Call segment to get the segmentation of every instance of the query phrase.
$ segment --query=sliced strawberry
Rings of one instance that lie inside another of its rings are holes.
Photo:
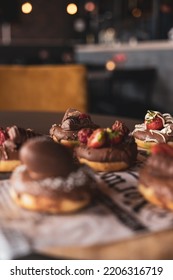
[[[159,143],[155,145],[154,145],[151,150],[151,153],[154,154],[163,154],[168,155],[172,157],[173,157],[173,147],[168,144],[164,143]]]
[[[124,136],[128,134],[130,133],[128,132],[130,132],[128,128],[125,124],[125,123],[119,120],[116,120],[112,126],[112,130],[117,130],[122,133],[123,137]]]
[[[96,129],[91,135],[88,139],[87,145],[88,147],[97,148],[103,147],[106,142],[106,131],[104,129],[98,128],[100,129]]]
[[[78,136],[78,140],[82,143],[86,144],[88,140],[88,139],[93,132],[93,129],[89,128],[85,128],[80,130],[79,129]]]
[[[155,111],[147,111],[147,113],[145,117],[145,124],[147,129],[150,130],[161,130],[164,126],[164,121],[163,117],[159,112]]]
[[[121,130],[115,130],[108,128],[106,129],[108,130],[106,130],[108,134],[109,143],[112,145],[115,145],[121,142],[123,138],[124,135],[123,135]]]
[[[2,128],[0,128],[0,145],[1,145],[9,138],[7,132]]]

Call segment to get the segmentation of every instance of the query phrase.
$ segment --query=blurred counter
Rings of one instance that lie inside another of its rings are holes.
[[[118,44],[108,45],[77,45],[75,48],[75,58],[76,62],[84,64],[89,65],[105,66],[108,61],[113,61],[116,63],[116,67],[125,69],[127,68],[134,69],[142,68],[151,67],[156,69],[157,73],[157,78],[156,82],[152,96],[153,102],[157,107],[162,108],[163,111],[168,111],[173,114],[173,106],[172,108],[173,100],[173,78],[172,80],[173,66],[172,62],[173,56],[173,41],[158,41],[137,43],[137,42],[133,40],[128,44]]]

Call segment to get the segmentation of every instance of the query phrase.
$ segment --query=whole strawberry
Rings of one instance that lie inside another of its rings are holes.
[[[129,130],[127,126],[126,127],[125,123],[119,120],[116,120],[112,126],[112,130],[118,131],[117,130],[122,133],[123,136],[128,135],[130,131]]]
[[[164,126],[164,119],[160,112],[154,111],[150,111],[148,110],[146,115],[145,117],[145,121],[146,129],[151,130],[161,130]]]
[[[112,130],[114,129],[107,128],[107,131],[106,129],[108,136],[108,138],[110,145],[115,145],[121,142],[123,138],[124,134],[123,136],[122,131],[117,129],[118,130]]]
[[[105,129],[100,128],[95,130],[94,131],[88,139],[87,146],[93,148],[99,148],[104,146],[106,142],[107,138],[107,134],[105,130]]]
[[[94,131],[90,128],[85,128],[80,130],[79,129],[78,135],[78,139],[81,143],[86,144],[88,140],[88,139],[93,132]]]
[[[7,133],[6,130],[5,130],[2,128],[0,128],[0,145],[1,145],[9,138]]]

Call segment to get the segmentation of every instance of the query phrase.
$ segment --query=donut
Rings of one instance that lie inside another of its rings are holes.
[[[0,128],[0,172],[10,172],[14,170],[20,163],[19,157],[19,153],[18,153],[21,146],[26,140],[32,137],[38,136],[39,134],[30,129],[24,129],[15,125],[13,126],[5,128],[7,129]]]
[[[151,153],[147,159],[145,163],[139,172],[139,190],[146,200],[147,200],[153,204],[166,209],[173,210],[173,147],[165,143],[158,143],[151,149]]]
[[[114,125],[110,128],[101,128],[94,130],[92,134],[88,136],[86,131],[87,130],[83,129],[78,133],[81,144],[75,148],[75,154],[78,159],[80,163],[86,164],[91,167],[95,171],[102,171],[104,172],[125,170],[134,164],[136,160],[137,154],[137,146],[135,142],[134,137],[130,135],[128,129],[123,122],[117,120]]]
[[[135,129],[133,130],[132,134],[134,137],[137,144],[138,148],[143,149],[149,152],[152,148],[152,147],[158,143],[166,143],[172,146],[173,146],[173,117],[168,113],[163,113],[163,114],[157,111],[151,111],[148,110],[145,116],[144,121],[143,123],[135,125]]]
[[[19,152],[19,157],[22,164],[15,169],[12,174],[10,180],[11,184],[10,193],[16,204],[23,208],[30,210],[54,214],[74,212],[87,206],[92,200],[94,192],[94,181],[90,171],[84,166],[76,166],[73,162],[72,155],[68,148],[62,145],[42,136],[43,137],[38,137],[28,140],[21,148]]]
[[[62,144],[68,147],[74,148],[77,144],[78,146],[78,131],[83,128],[87,128],[94,129],[98,126],[92,122],[91,118],[88,114],[82,113],[75,109],[69,108],[65,113],[63,118],[61,124],[53,124],[51,128],[50,129],[50,135],[54,141]]]

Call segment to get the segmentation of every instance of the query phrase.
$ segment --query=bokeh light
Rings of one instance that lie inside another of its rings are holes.
[[[94,3],[91,1],[88,2],[87,1],[84,7],[86,11],[90,12],[94,11],[96,7],[95,3]]]
[[[73,15],[77,13],[78,9],[76,4],[72,3],[71,3],[69,4],[68,4],[66,9],[68,14]]]
[[[141,9],[137,8],[134,8],[132,11],[133,18],[134,17],[138,18],[141,17],[142,13]]]
[[[108,71],[112,71],[116,69],[116,63],[114,61],[110,60],[108,61],[107,61],[105,66]]]
[[[24,14],[28,14],[32,12],[32,7],[31,3],[27,2],[25,3],[23,3],[21,7],[21,9]]]

